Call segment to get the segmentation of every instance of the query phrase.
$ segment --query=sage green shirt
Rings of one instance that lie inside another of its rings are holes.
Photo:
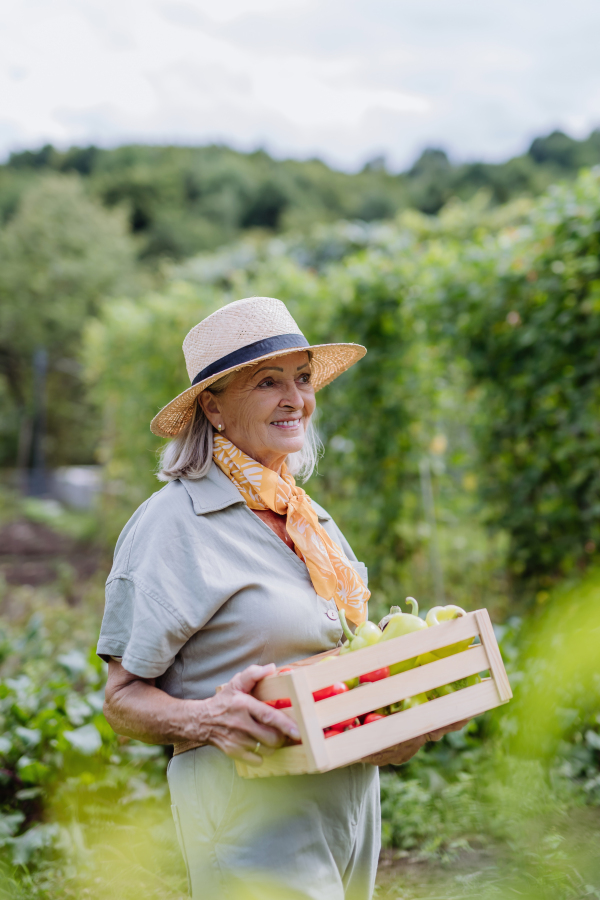
[[[247,505],[236,487],[214,463],[205,478],[195,481],[179,479],[169,483],[141,505],[120,534],[106,588],[106,605],[97,651],[102,658],[121,657],[124,669],[140,677],[158,679],[156,685],[177,698],[205,699],[247,665],[273,663],[281,665],[336,647],[342,636],[334,600],[326,600],[315,593],[306,565]],[[321,524],[353,562],[366,584],[366,571],[327,512],[313,501]]]

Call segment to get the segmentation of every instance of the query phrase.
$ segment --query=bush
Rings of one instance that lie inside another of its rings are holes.
[[[477,419],[475,437],[485,472],[484,497],[493,510],[489,520],[510,534],[510,567],[518,580],[544,590],[558,579],[586,565],[600,544],[600,480],[597,463],[600,440],[598,405],[600,394],[600,362],[597,351],[600,325],[600,174],[586,173],[571,187],[554,188],[535,206],[526,225],[482,240],[464,248],[455,267],[439,272],[436,305],[450,335],[452,356],[463,352],[469,363],[472,382],[482,390],[481,414]]]
[[[32,593],[21,587],[21,603],[47,608],[47,613],[33,612],[23,626],[0,631],[0,653],[3,658],[0,674],[0,895],[14,897],[66,897],[95,896],[107,883],[107,863],[120,884],[120,897],[136,900],[147,881],[148,896],[165,896],[165,883],[157,884],[152,875],[149,854],[155,859],[167,854],[162,871],[170,880],[167,896],[176,896],[183,872],[170,815],[165,771],[167,759],[165,749],[117,737],[102,715],[106,668],[89,645],[90,635],[98,631],[98,618],[88,610],[62,608],[48,588]]]

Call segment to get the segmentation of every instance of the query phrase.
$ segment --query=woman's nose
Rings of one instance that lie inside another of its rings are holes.
[[[295,408],[302,408],[304,405],[304,399],[301,392],[298,387],[295,380],[286,383],[279,404],[281,406],[287,407],[291,406]]]

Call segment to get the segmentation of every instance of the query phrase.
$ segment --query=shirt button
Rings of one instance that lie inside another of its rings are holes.
[[[326,614],[329,619],[333,621],[338,620],[338,616],[337,612],[331,609],[329,610],[328,610]]]

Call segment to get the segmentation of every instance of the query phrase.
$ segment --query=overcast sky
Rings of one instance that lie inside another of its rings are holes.
[[[319,157],[350,170],[377,154],[385,153],[392,168],[406,167],[425,146],[443,146],[454,159],[500,160],[523,151],[533,137],[558,127],[579,138],[600,125],[600,0],[301,0],[2,0],[0,7],[0,158],[12,150],[40,147],[43,143],[113,146],[128,141],[192,143],[224,142],[245,150],[261,146],[278,156]]]

